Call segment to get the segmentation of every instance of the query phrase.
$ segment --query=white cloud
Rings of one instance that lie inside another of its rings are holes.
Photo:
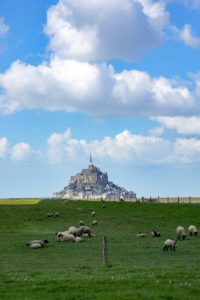
[[[180,39],[188,46],[195,48],[200,48],[200,37],[194,35],[192,31],[192,26],[189,24],[185,24],[182,30],[177,29],[175,26],[173,27],[175,32]]]
[[[0,16],[0,37],[2,37],[6,36],[9,30],[9,26],[5,24],[4,18]]]
[[[8,153],[8,145],[9,145],[8,141],[6,137],[2,137],[1,139],[0,137],[0,159],[1,159],[5,158]]]
[[[29,65],[19,61],[15,61],[8,70],[0,75],[0,114],[10,114],[21,110],[42,109],[50,111],[64,111],[69,112],[74,111],[101,116],[146,116],[188,114],[192,114],[199,111],[199,105],[197,89],[198,81],[197,77],[192,79],[196,85],[196,90],[189,89],[189,84],[173,78],[157,77],[151,77],[148,73],[136,70],[116,72],[111,65],[104,63],[99,63],[99,60],[114,58],[119,58],[127,60],[134,60],[137,56],[160,40],[165,29],[169,22],[169,14],[166,9],[163,1],[141,0],[91,0],[87,1],[81,0],[60,0],[57,5],[51,7],[48,12],[48,20],[45,29],[50,38],[51,56],[50,60],[42,63],[37,66]]]
[[[27,143],[21,142],[9,147],[7,138],[0,138],[0,159],[9,159],[10,163],[13,162],[23,163],[23,161],[34,161],[40,164],[46,163],[59,165],[68,162],[79,162],[83,159],[88,159],[90,152],[95,159],[106,161],[106,160],[114,162],[115,164],[134,165],[173,165],[175,164],[180,166],[191,165],[200,165],[200,139],[194,138],[181,138],[174,140],[166,139],[158,136],[156,130],[154,136],[153,134],[145,136],[144,135],[134,134],[127,130],[125,130],[117,134],[113,137],[107,136],[101,139],[88,141],[83,139],[75,139],[72,135],[71,129],[67,129],[64,133],[53,133],[47,140],[47,146],[46,150],[34,149]]]
[[[115,163],[131,164],[136,165],[149,165],[147,164],[156,165],[168,165],[172,164],[184,165],[193,164],[195,165],[200,163],[200,139],[177,139],[174,141],[151,135],[151,136],[136,135],[126,130],[113,137],[105,137],[101,140],[94,140],[89,142],[85,140],[78,140],[73,138],[70,130],[69,129],[62,134],[53,133],[48,140],[48,158],[50,163],[58,164],[68,160],[72,161],[72,160],[76,161],[80,159],[80,157],[88,157],[91,152],[94,158],[102,159],[111,161],[115,161]]]
[[[144,52],[150,48],[160,43],[162,36],[162,31],[168,23],[168,15],[163,4],[147,0],[89,0],[90,1],[80,0],[73,1],[69,0],[60,0],[57,5],[52,6],[48,11],[48,17],[45,31],[50,38],[50,42],[49,46],[54,55],[64,58],[80,59],[88,61],[95,60],[105,60],[115,58],[126,60],[135,60]]]
[[[154,127],[156,128],[152,128],[149,132],[150,136],[153,136],[158,137],[162,135],[164,131],[164,128],[162,127]]]
[[[18,61],[12,64],[10,68],[4,74],[0,74],[0,86],[3,91],[0,95],[0,113],[12,113],[24,109],[33,109],[38,108],[53,111],[63,110],[66,111],[76,111],[96,115],[131,115],[145,115],[145,116],[170,114],[172,115],[180,113],[185,114],[191,113],[195,109],[200,109],[196,106],[194,97],[192,93],[189,89],[176,79],[169,79],[162,77],[152,78],[148,73],[134,70],[130,71],[115,72],[112,67],[105,64],[98,65],[72,60],[53,59],[49,64],[45,63],[36,67],[22,63]]]
[[[50,136],[48,140],[48,155],[50,162],[55,164],[60,163],[69,159],[73,159],[77,160],[78,158],[84,155],[88,157],[90,152],[95,157],[108,159],[110,160],[127,163],[130,162],[134,164],[145,164],[153,163],[157,164],[162,162],[167,159],[166,156],[170,146],[169,142],[157,137],[152,136],[148,137],[148,136],[135,135],[131,134],[128,130],[126,130],[118,134],[114,137],[105,137],[101,140],[95,140],[88,142],[85,140],[79,140],[73,139],[71,135],[71,131],[69,129],[62,134],[55,133]]]
[[[14,146],[13,147],[11,151],[11,159],[15,161],[21,161],[27,158],[28,158],[28,157],[31,153],[31,148],[29,144],[22,142],[20,143],[19,143]]]
[[[200,161],[200,141],[199,139],[191,138],[189,139],[177,139],[177,140],[174,146],[174,161],[182,165],[186,165],[190,164],[199,165]]]
[[[200,133],[200,117],[198,116],[185,117],[181,116],[169,117],[164,116],[160,116],[153,119],[155,120],[161,124],[163,126],[169,129],[177,130],[176,131],[177,133],[187,135],[199,135]]]

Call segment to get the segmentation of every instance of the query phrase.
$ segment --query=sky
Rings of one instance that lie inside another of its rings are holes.
[[[0,0],[0,198],[29,197],[51,197],[52,193],[60,191],[68,184],[70,177],[88,166],[90,153],[95,165],[108,174],[109,180],[137,193],[137,197],[200,196],[199,176],[200,172],[200,0],[41,0]]]

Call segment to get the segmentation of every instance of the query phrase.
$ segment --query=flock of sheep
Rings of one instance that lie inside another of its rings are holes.
[[[176,245],[178,240],[184,240],[186,236],[186,232],[184,227],[180,226],[179,225],[176,229],[177,238],[175,240],[167,239],[164,243],[163,251],[175,251],[176,249]],[[191,225],[188,228],[188,232],[190,236],[196,236],[198,235],[198,231],[196,227],[197,226]]]
[[[60,242],[82,242],[85,238],[90,237],[94,237],[95,235],[92,229],[89,227],[85,225],[84,221],[80,221],[79,223],[79,227],[76,227],[72,226],[67,229],[69,230],[58,232],[56,234],[56,240]],[[176,249],[176,245],[178,240],[184,240],[186,236],[186,232],[184,227],[180,226],[179,225],[176,229],[176,235],[177,235],[175,240],[169,239],[165,240],[164,242],[163,251],[175,251]],[[25,245],[27,246],[31,249],[35,249],[42,248],[48,245],[49,241],[45,239],[46,240],[36,240],[30,241]],[[191,225],[188,228],[188,232],[190,236],[196,236],[198,235],[198,231],[196,227],[197,226]],[[161,233],[157,230],[153,230],[151,233],[152,238],[153,237],[161,237]],[[57,212],[53,213],[47,213],[47,217],[58,217],[60,214]],[[142,238],[147,236],[147,233],[141,233],[141,232],[137,234],[137,238]],[[92,226],[96,226],[98,221],[93,219],[92,224]],[[94,218],[97,212],[93,211],[92,210],[91,215]]]
[[[175,240],[168,239],[165,241],[164,242],[163,251],[175,251],[176,249],[176,245],[178,240],[184,240],[186,236],[186,232],[184,227],[180,226],[179,225],[176,229],[176,234],[177,236]],[[198,235],[198,231],[196,227],[197,226],[191,225],[188,228],[188,232],[190,236],[196,236]],[[161,237],[161,235],[159,231],[154,230],[151,232],[151,236],[156,237]],[[141,233],[141,232],[137,234],[138,239],[140,237],[142,238],[147,236],[147,234],[145,233]]]
[[[57,232],[56,235],[56,240],[60,242],[82,242],[85,238],[90,237],[94,237],[95,235],[92,229],[89,227],[85,225],[84,221],[80,221],[79,223],[79,227],[78,228],[73,226],[69,227],[67,231]],[[49,241],[45,239],[46,240],[33,240],[26,243],[26,246],[30,248],[30,249],[34,249],[43,248],[49,244]],[[47,217],[58,217],[59,213],[55,212],[57,213],[47,213]],[[93,220],[92,222],[92,226],[96,226],[97,224],[97,220]],[[96,214],[96,212],[95,211],[91,211],[91,215],[93,218]]]

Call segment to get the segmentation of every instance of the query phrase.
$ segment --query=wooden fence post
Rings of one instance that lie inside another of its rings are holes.
[[[108,261],[108,241],[106,236],[103,236],[103,264],[106,265],[107,265]]]

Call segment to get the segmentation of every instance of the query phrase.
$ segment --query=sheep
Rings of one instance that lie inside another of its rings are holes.
[[[92,225],[92,226],[96,226],[97,224],[97,220],[93,220]]]
[[[54,217],[59,217],[60,215],[60,213],[59,212],[55,212],[54,215]]]
[[[160,237],[161,235],[159,231],[153,230],[151,233],[152,237]]]
[[[84,239],[81,237],[77,237],[79,236],[75,237],[75,242],[82,242]]]
[[[94,235],[93,231],[88,227],[86,226],[80,226],[80,228],[78,230],[77,236],[82,236],[86,234],[88,234],[89,237],[95,236]]]
[[[26,246],[31,246],[33,244],[40,244],[42,248],[43,247],[46,246],[49,242],[49,241],[45,239],[46,240],[36,240],[28,241],[30,242],[26,243]]]
[[[79,235],[78,234],[79,228],[72,226],[70,227],[69,227],[68,231],[69,233],[74,235],[75,236]]]
[[[51,213],[49,212],[45,215],[48,217],[54,217],[54,213]]]
[[[85,226],[85,222],[83,221],[79,221],[79,226]]]
[[[30,244],[29,248],[30,246],[30,249],[34,249],[43,248],[44,246],[39,243],[34,243]]]
[[[92,217],[94,217],[96,214],[96,212],[94,211],[91,212]]]
[[[137,237],[141,237],[142,238],[147,236],[147,234],[145,233],[139,233],[138,232]]]
[[[179,226],[176,228],[176,232],[178,240],[184,240],[186,236],[185,232],[185,228],[181,226]]]
[[[176,249],[176,247],[177,239],[173,240],[169,239],[167,239],[164,243],[163,251],[167,251],[170,250],[171,251],[175,251]]]
[[[198,235],[198,231],[196,227],[197,226],[192,225],[191,224],[188,228],[189,235],[192,236],[197,236]]]
[[[67,233],[63,234],[62,233],[58,233],[57,236],[57,241],[66,242],[75,242],[75,238],[73,234],[68,233],[67,235]]]

